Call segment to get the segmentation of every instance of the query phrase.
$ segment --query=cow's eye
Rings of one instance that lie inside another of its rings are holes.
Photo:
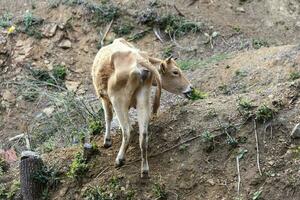
[[[177,71],[173,71],[173,75],[177,76],[178,74],[179,76],[179,72]]]

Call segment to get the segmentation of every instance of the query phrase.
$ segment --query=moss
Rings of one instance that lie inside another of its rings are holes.
[[[189,99],[194,100],[205,99],[208,95],[208,94],[199,90],[195,89],[193,89],[192,93]]]

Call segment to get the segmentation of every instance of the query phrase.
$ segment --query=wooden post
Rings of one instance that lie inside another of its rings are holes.
[[[44,187],[44,185],[38,182],[34,179],[34,175],[40,170],[41,170],[43,166],[43,162],[41,158],[39,157],[37,153],[30,151],[23,151],[21,156],[20,169],[20,173],[21,193],[24,200],[40,200],[43,193]]]

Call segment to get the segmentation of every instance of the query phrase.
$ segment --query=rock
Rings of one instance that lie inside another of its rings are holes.
[[[65,39],[61,41],[58,46],[64,49],[67,49],[72,47],[72,44],[70,40],[66,39]]]
[[[49,106],[51,107],[48,107],[44,109],[43,108],[43,112],[47,115],[45,116],[50,117],[54,111],[55,108],[53,106]]]
[[[78,88],[81,83],[82,82],[74,81],[65,81],[65,84],[68,90],[71,91],[75,92]]]
[[[291,138],[295,139],[300,138],[300,123],[299,123],[297,124],[296,124],[291,133]]]
[[[48,24],[44,27],[43,31],[43,35],[47,37],[53,37],[55,35],[58,25],[56,24]]]
[[[213,179],[208,179],[207,182],[212,186],[216,185],[215,184],[215,183]]]
[[[16,98],[14,94],[8,90],[5,90],[2,95],[3,99],[8,102],[12,103],[16,101]]]
[[[243,13],[245,13],[245,9],[242,7],[238,7],[237,6],[236,11]]]
[[[300,30],[300,21],[297,21],[295,25],[296,28]]]
[[[45,65],[46,64],[50,64],[50,61],[48,60],[44,60]]]

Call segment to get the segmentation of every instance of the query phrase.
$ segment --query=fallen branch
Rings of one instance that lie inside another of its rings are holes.
[[[105,46],[104,45],[104,41],[109,31],[110,30],[113,23],[114,19],[112,19],[107,28],[104,34],[103,35],[103,36],[100,43],[101,47]]]
[[[175,4],[173,6],[174,8],[177,12],[179,16],[185,17],[185,15],[177,8]]]
[[[254,119],[253,121],[254,125],[254,129],[256,144],[257,159],[257,164],[258,170],[260,175],[262,176],[262,174],[260,166],[260,158],[259,147],[258,138],[256,124],[256,120]]]
[[[240,157],[236,156],[236,160],[237,170],[238,177],[237,190],[238,197],[240,197],[240,184],[241,180],[240,175],[239,162],[239,158]]]
[[[95,177],[98,178],[100,176],[109,169],[109,166],[105,168]]]
[[[160,34],[160,29],[156,27],[154,27],[153,30],[155,35],[160,41],[160,42],[164,43],[164,42]]]

